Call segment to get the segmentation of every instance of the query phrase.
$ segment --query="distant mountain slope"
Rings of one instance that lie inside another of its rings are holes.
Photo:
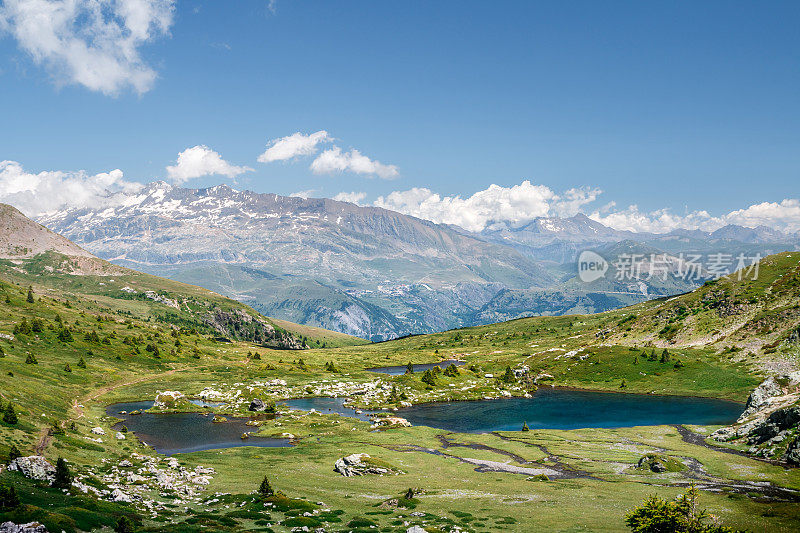
[[[38,293],[45,293],[65,301],[75,298],[88,299],[102,306],[134,309],[157,321],[180,325],[229,338],[242,340],[269,347],[294,349],[325,344],[338,346],[363,343],[363,340],[335,332],[314,329],[282,321],[277,322],[263,316],[244,304],[202,288],[146,274],[115,265],[95,257],[67,239],[30,220],[11,206],[0,204],[0,279],[27,287],[32,284]]]
[[[516,290],[507,289],[498,293],[475,314],[474,323],[487,323],[539,315],[548,316],[568,314],[584,314],[601,312],[642,302],[659,297],[685,293],[695,289],[711,276],[702,268],[692,271],[685,261],[651,246],[631,240],[626,240],[619,242],[613,242],[593,249],[608,262],[609,268],[603,277],[587,283],[579,279],[575,262],[565,265],[569,276],[564,282],[548,289]]]
[[[73,210],[42,216],[39,220],[105,259],[209,287],[288,319],[303,317],[311,324],[377,339],[464,325],[460,318],[425,311],[438,300],[453,301],[459,308],[474,310],[484,303],[460,296],[469,286],[482,293],[486,289],[547,287],[556,281],[546,269],[507,245],[490,243],[451,228],[387,210],[324,199],[308,199],[236,191],[224,185],[206,189],[186,189],[155,182],[117,207],[95,211]]]
[[[0,204],[0,258],[12,259],[29,258],[47,251],[54,251],[72,257],[84,257],[89,258],[94,256],[69,240],[26,217],[14,207],[6,204]]]
[[[745,253],[752,255],[759,253],[763,256],[783,251],[800,249],[800,238],[765,226],[751,228],[735,225],[728,225],[713,232],[679,229],[663,234],[615,230],[582,214],[567,218],[553,217],[540,217],[523,226],[512,228],[488,228],[478,235],[491,242],[510,245],[532,259],[563,263],[572,262],[582,250],[627,240],[641,242],[670,253],[693,252]]]

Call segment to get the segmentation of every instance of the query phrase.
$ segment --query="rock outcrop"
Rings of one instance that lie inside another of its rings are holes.
[[[159,391],[156,396],[155,400],[154,407],[160,409],[165,409],[174,408],[186,401],[185,395],[178,391]]]
[[[346,477],[369,475],[381,475],[396,474],[400,472],[388,466],[380,466],[378,461],[371,460],[370,454],[362,453],[356,453],[337,460],[334,465],[334,471],[335,471]]]
[[[712,434],[713,439],[724,442],[741,441],[751,446],[748,451],[754,455],[783,461],[800,467],[800,372],[794,372],[790,374],[770,377],[763,382],[750,394],[744,411],[734,425],[721,428]]]
[[[55,467],[51,464],[42,456],[29,456],[27,457],[19,457],[10,462],[8,466],[8,471],[18,471],[28,478],[40,481],[53,481],[55,472]]]
[[[16,524],[10,521],[0,524],[0,533],[49,533],[45,526],[37,522],[32,522],[24,524]]]

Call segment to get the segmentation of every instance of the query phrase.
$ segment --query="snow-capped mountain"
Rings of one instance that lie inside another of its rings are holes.
[[[374,207],[363,207],[327,199],[307,199],[235,190],[225,185],[204,189],[179,188],[160,182],[151,184],[112,207],[63,211],[39,217],[39,221],[105,259],[208,287],[240,299],[276,317],[299,320],[366,337],[382,338],[461,325],[460,315],[481,305],[502,287],[525,288],[550,286],[555,280],[543,267],[506,245],[488,243],[442,225]]]
[[[378,340],[405,334],[434,331],[485,322],[491,318],[514,316],[501,309],[506,305],[535,307],[538,312],[547,313],[576,308],[598,311],[627,303],[614,296],[620,288],[598,288],[592,304],[578,294],[576,305],[558,295],[586,293],[595,289],[574,284],[576,256],[585,249],[601,249],[627,240],[675,255],[689,251],[766,254],[797,248],[797,239],[768,228],[725,227],[712,233],[682,229],[663,235],[614,230],[581,214],[568,218],[537,218],[522,227],[471,232],[458,227],[438,224],[384,209],[325,199],[307,199],[235,190],[225,185],[204,189],[187,189],[156,181],[102,209],[73,209],[40,216],[37,220],[100,257],[127,266],[202,286],[240,300],[268,315]],[[644,296],[691,289],[680,282],[662,287],[648,281]]]

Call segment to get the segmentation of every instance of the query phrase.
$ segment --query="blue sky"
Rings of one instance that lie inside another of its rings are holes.
[[[135,48],[145,66],[157,75],[145,90],[125,85],[114,95],[78,82],[58,64],[62,57],[36,60],[15,32],[22,20],[8,14],[12,0],[6,0],[6,30],[0,42],[0,95],[4,128],[0,128],[0,160],[16,161],[28,172],[85,170],[89,175],[121,168],[126,179],[143,182],[167,178],[166,166],[175,164],[179,151],[205,144],[232,165],[253,168],[232,179],[214,174],[185,181],[193,188],[226,182],[261,192],[291,193],[311,189],[316,196],[332,196],[342,191],[365,191],[367,203],[393,192],[422,186],[442,195],[468,197],[494,183],[508,188],[528,180],[558,193],[577,187],[600,188],[604,193],[584,211],[598,210],[612,200],[620,210],[634,203],[643,213],[668,208],[675,214],[706,209],[713,217],[754,204],[796,198],[800,153],[800,2],[551,2],[319,2],[243,0],[228,2],[177,1],[165,34],[154,31]],[[298,132],[310,134],[324,129],[335,141],[320,145],[319,151],[336,146],[397,167],[398,176],[392,180],[347,171],[319,175],[308,170],[313,156],[268,163],[256,162],[269,141]]]

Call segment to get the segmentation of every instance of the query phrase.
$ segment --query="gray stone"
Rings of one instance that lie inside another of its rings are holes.
[[[777,376],[772,376],[763,381],[749,396],[744,411],[739,419],[740,422],[756,413],[769,404],[772,397],[784,395],[786,389],[796,388],[800,382],[800,370],[787,375]]]
[[[18,471],[28,478],[40,481],[53,481],[56,468],[51,464],[42,456],[29,456],[27,457],[20,457],[13,460],[8,466],[8,471]]]
[[[37,522],[32,522],[24,524],[18,524],[8,521],[0,524],[0,533],[49,533],[45,526]]]
[[[256,412],[263,411],[267,408],[263,400],[259,399],[253,399],[250,404],[248,408],[249,411],[254,411]]]
[[[788,447],[785,455],[784,456],[784,460],[788,463],[795,466],[800,466],[800,437],[797,437]]]

